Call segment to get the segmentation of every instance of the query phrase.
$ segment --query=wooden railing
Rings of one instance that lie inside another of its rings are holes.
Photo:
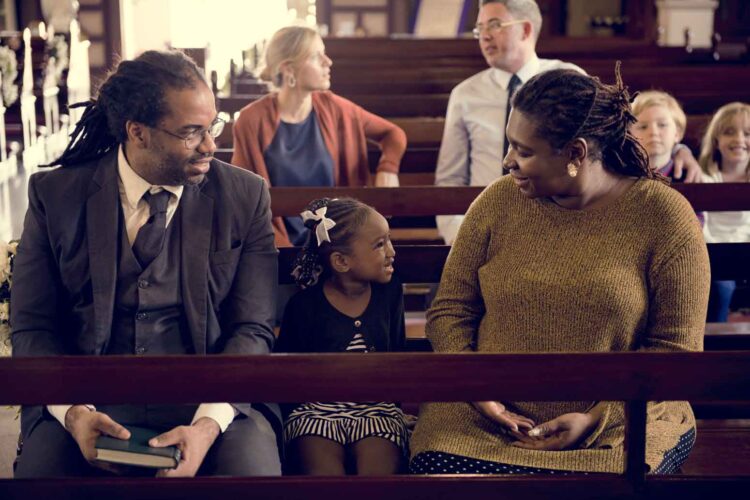
[[[652,476],[645,473],[646,402],[656,400],[689,400],[710,398],[728,401],[743,400],[750,392],[750,351],[712,353],[493,354],[374,354],[360,357],[343,354],[226,356],[122,357],[118,356],[0,359],[0,380],[6,381],[0,395],[0,404],[30,404],[74,402],[111,403],[173,403],[223,401],[377,400],[422,401],[513,400],[599,400],[624,401],[627,417],[623,474],[541,478],[503,476],[339,478],[284,477],[280,478],[112,479],[0,480],[0,497],[4,499],[105,497],[110,498],[229,498],[240,497],[292,499],[355,496],[360,499],[474,498],[478,497],[509,498],[664,498],[668,495],[684,498],[740,498],[750,485],[750,477]],[[128,373],[113,382],[113,374]]]
[[[271,187],[272,213],[277,216],[297,216],[311,200],[323,197],[354,197],[374,207],[382,214],[388,216],[411,216],[463,214],[485,187],[406,186],[397,188],[345,187]],[[684,195],[696,211],[721,211],[750,210],[750,183],[733,183],[687,184],[673,183],[672,187]]]

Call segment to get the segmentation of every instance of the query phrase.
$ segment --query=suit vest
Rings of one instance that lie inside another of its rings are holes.
[[[159,355],[194,354],[192,340],[183,310],[180,275],[181,263],[181,237],[182,231],[179,207],[167,228],[162,250],[146,269],[142,269],[132,250],[121,211],[120,212],[117,279],[111,336],[104,350],[106,355]],[[120,423],[130,423],[158,427],[169,427],[176,424],[189,424],[195,410],[195,405],[167,405],[150,404],[146,405],[108,405],[100,409]]]
[[[146,269],[142,269],[133,252],[125,228],[124,220],[120,217],[118,268],[111,335],[104,354],[133,354],[142,355],[193,354],[192,342],[183,313],[180,277],[181,218],[178,210],[167,228],[162,250]]]

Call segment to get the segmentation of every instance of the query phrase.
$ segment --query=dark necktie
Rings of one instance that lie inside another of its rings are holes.
[[[162,248],[166,229],[166,219],[167,205],[171,194],[167,191],[163,190],[154,194],[147,192],[142,197],[149,203],[150,215],[147,221],[139,230],[132,248],[134,253],[140,264],[142,269],[146,269],[149,265],[160,252]]]
[[[513,95],[518,87],[521,85],[521,81],[517,75],[513,74],[509,82],[508,87],[508,97],[506,109],[505,122],[505,127],[507,128],[508,121],[511,108],[511,102]],[[503,130],[503,136],[504,140],[503,149],[503,153],[502,158],[504,159],[508,151],[509,144],[505,130]]]

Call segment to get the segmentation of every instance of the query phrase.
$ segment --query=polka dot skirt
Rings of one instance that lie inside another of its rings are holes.
[[[409,465],[409,473],[414,474],[495,474],[558,475],[562,476],[575,474],[588,475],[593,473],[577,471],[556,470],[522,466],[482,460],[464,456],[434,451],[421,452],[413,457]],[[663,461],[653,470],[652,474],[671,474],[678,473],[688,456],[694,444],[696,435],[694,428],[681,436],[676,446],[666,452]]]
[[[447,453],[428,451],[416,455],[410,462],[409,473],[414,474],[507,474],[548,475],[566,475],[577,474],[588,475],[584,472],[555,470],[521,466],[482,460]]]
[[[691,429],[681,436],[676,446],[666,452],[662,461],[652,472],[654,474],[671,474],[678,473],[686,460],[695,443],[696,435],[695,429]]]

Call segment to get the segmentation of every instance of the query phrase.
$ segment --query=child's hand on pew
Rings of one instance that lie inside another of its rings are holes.
[[[399,187],[399,181],[398,174],[390,172],[378,171],[375,177],[375,187]]]

